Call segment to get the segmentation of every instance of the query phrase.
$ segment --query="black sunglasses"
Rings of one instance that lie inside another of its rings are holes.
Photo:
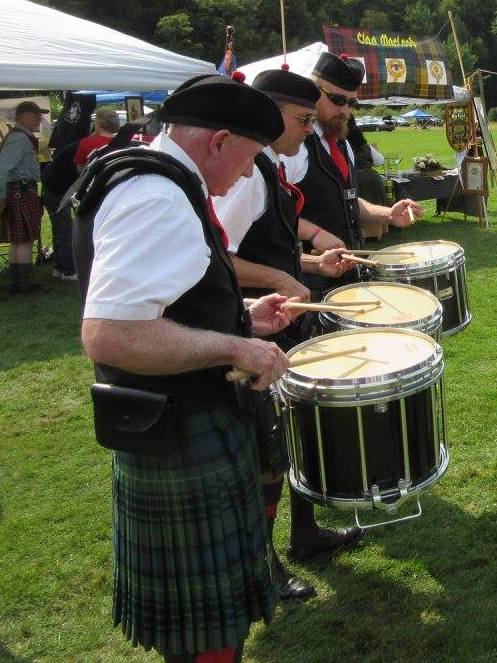
[[[349,98],[343,95],[337,94],[320,87],[320,89],[333,104],[340,107],[347,105],[352,108],[357,106],[359,101],[357,97]]]

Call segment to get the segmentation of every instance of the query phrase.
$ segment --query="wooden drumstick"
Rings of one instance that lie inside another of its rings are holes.
[[[347,253],[343,253],[342,256],[343,259],[360,264],[363,264],[369,266],[376,266],[378,263],[374,261],[361,258],[357,256],[352,253],[351,254]]]
[[[300,366],[325,360],[337,357],[339,357],[366,351],[368,346],[360,346],[362,347],[353,348],[346,350],[319,354],[313,357],[296,359],[294,360],[290,359],[290,364],[289,368],[295,368]],[[253,377],[253,374],[241,370],[235,369],[226,373],[226,380],[229,382],[245,379]]]
[[[292,302],[286,302],[281,304],[281,308],[290,309],[296,309],[309,311],[324,312],[363,313],[367,310],[360,308],[359,309],[353,308],[344,308],[345,304],[336,305],[332,304],[318,303]],[[374,308],[382,305],[379,301],[374,301],[370,302],[362,302],[361,305],[367,305],[371,304]],[[359,303],[348,303],[347,306],[354,306],[359,305]]]
[[[378,254],[383,255],[388,255],[409,256],[414,256],[416,252],[394,251],[389,251],[385,249],[377,250],[358,250],[354,249],[353,252],[354,255],[362,256],[363,255],[374,255]]]
[[[369,300],[371,301],[338,302],[331,304],[287,301],[281,304],[281,308],[290,308],[313,311],[322,311],[341,310],[348,307],[365,306],[371,305],[376,307],[381,306],[381,302],[378,300]],[[244,301],[248,306],[255,303],[259,300],[250,298],[244,298]],[[356,309],[349,312],[359,312],[363,313],[367,311]]]
[[[411,205],[408,205],[407,208],[408,213],[411,225],[412,224],[414,224],[416,220],[412,209]]]

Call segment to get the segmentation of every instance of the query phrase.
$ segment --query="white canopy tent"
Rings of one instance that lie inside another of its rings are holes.
[[[327,45],[322,42],[315,42],[296,51],[287,53],[287,62],[292,72],[305,76],[310,75],[314,65],[321,53],[328,51]],[[444,104],[451,101],[465,101],[469,98],[465,89],[454,86],[454,99],[440,99],[436,100],[430,99],[422,99],[411,97],[401,97],[395,96],[379,99],[365,99],[362,103],[370,105],[407,105],[414,104],[418,105],[439,104]],[[240,69],[246,76],[246,82],[250,84],[259,72],[269,69],[279,69],[284,61],[282,54],[270,58],[262,60],[240,67]]]
[[[7,90],[99,89],[112,90],[161,90],[173,89],[192,76],[205,73],[215,73],[215,66],[210,63],[176,54],[114,30],[26,0],[0,0],[0,19],[1,31],[0,42],[1,56],[0,89]]]
[[[314,65],[322,52],[328,51],[328,47],[323,42],[315,42],[296,51],[287,53],[286,60],[292,72],[305,76],[310,75]],[[246,75],[246,83],[251,84],[256,75],[262,71],[270,69],[279,69],[284,61],[283,55],[282,54],[262,60],[238,68]]]

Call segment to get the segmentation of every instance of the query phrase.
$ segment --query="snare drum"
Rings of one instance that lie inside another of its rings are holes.
[[[360,306],[348,308],[344,306],[332,312],[321,312],[319,318],[323,329],[328,332],[340,330],[393,327],[414,329],[427,334],[438,340],[442,319],[442,306],[436,297],[430,292],[407,284],[380,282],[365,282],[348,285],[332,291],[325,297],[324,303],[329,305],[360,302]],[[376,302],[370,305],[361,302]]]
[[[442,240],[414,242],[388,247],[376,253],[374,259],[377,264],[372,270],[376,278],[381,281],[391,281],[412,284],[432,292],[441,302],[443,309],[442,336],[450,335],[463,330],[471,322],[466,276],[464,251],[461,246],[453,242]],[[402,256],[387,254],[392,250],[415,253],[414,255]]]
[[[403,501],[434,484],[446,472],[449,457],[445,444],[445,414],[443,390],[443,355],[441,347],[429,336],[413,330],[387,328],[379,330],[349,330],[326,335],[302,343],[288,353],[291,361],[337,352],[341,355],[290,368],[281,378],[278,385],[284,408],[284,415],[291,466],[290,479],[295,489],[310,500],[322,504],[355,511],[358,524],[358,510],[376,508],[394,512]],[[413,517],[421,514],[418,497],[418,512]]]

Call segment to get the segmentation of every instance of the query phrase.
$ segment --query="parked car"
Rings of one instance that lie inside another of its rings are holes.
[[[438,117],[434,116],[431,119],[430,117],[429,124],[432,126],[444,126],[444,120]]]
[[[389,120],[393,122],[397,127],[401,127],[408,126],[410,124],[408,119],[400,116],[386,116],[382,118],[385,121]]]
[[[361,117],[356,117],[356,122],[357,126],[361,128],[362,131],[393,131],[395,128],[395,124],[390,120],[386,121],[378,117],[370,116],[363,116]]]
[[[435,116],[430,116],[428,117],[417,118],[416,123],[420,127],[425,128],[432,126],[444,126],[443,120]]]

